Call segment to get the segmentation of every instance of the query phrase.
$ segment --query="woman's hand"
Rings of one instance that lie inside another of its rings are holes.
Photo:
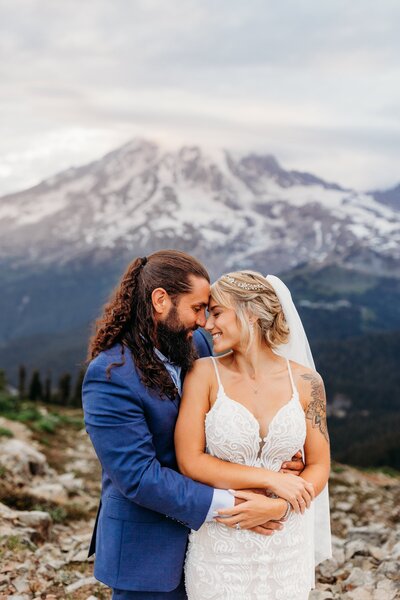
[[[234,497],[244,500],[243,502],[236,504],[233,508],[220,510],[215,520],[220,523],[234,528],[239,523],[241,529],[253,529],[266,524],[267,521],[277,521],[284,516],[287,506],[287,502],[279,498],[277,499],[269,498],[262,494],[245,491],[233,491]],[[274,531],[282,529],[283,525],[279,523],[272,523],[267,533],[261,529],[256,531],[265,535],[272,535]]]
[[[268,489],[272,491],[275,495],[283,498],[289,502],[296,513],[304,513],[306,508],[310,507],[311,503],[315,496],[314,486],[300,477],[290,474],[277,473],[273,472],[269,472],[268,476],[269,478]]]

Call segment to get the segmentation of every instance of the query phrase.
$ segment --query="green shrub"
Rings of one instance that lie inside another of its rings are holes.
[[[37,420],[33,423],[33,427],[36,431],[53,434],[56,430],[58,425],[60,424],[60,420],[57,416],[52,414],[47,414],[49,415],[42,416]]]
[[[29,422],[33,422],[41,419],[42,417],[41,413],[34,407],[27,406],[24,407],[17,413],[12,417],[13,419],[24,423]]]
[[[11,413],[15,412],[15,399],[14,399],[4,392],[0,392],[0,414],[6,416],[6,413]]]
[[[0,437],[8,437],[10,438],[14,436],[13,432],[10,430],[6,428],[0,427]]]
[[[62,523],[66,521],[68,516],[66,510],[62,507],[57,506],[59,507],[50,508],[48,511],[50,515],[55,523]]]
[[[65,424],[66,425],[70,425],[77,429],[82,429],[84,426],[84,422],[83,417],[77,417],[66,415],[59,415],[56,413],[59,418],[61,423]]]

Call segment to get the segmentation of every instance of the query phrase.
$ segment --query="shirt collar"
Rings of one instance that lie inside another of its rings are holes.
[[[155,353],[162,362],[165,363],[172,364],[170,360],[157,348],[155,346],[154,351]]]

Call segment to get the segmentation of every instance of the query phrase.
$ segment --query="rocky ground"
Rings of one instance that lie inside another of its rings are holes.
[[[9,433],[0,437],[0,599],[27,600],[33,598],[48,599],[105,600],[110,598],[110,590],[93,579],[93,562],[87,559],[87,551],[97,505],[99,486],[99,468],[86,434],[77,421],[76,425],[65,424],[54,433],[36,433],[24,424],[0,418],[0,432],[5,430]],[[334,558],[320,566],[317,572],[317,589],[311,593],[310,600],[346,599],[353,600],[391,600],[400,597],[400,478],[378,473],[367,473],[334,464],[330,486],[331,491]],[[69,411],[76,419],[79,412]]]

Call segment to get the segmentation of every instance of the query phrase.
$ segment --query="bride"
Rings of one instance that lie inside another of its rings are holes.
[[[176,451],[180,469],[187,476],[215,487],[234,488],[235,504],[233,508],[219,511],[213,522],[203,524],[199,531],[191,531],[185,567],[186,587],[189,600],[306,600],[314,583],[315,564],[331,556],[327,485],[330,464],[329,443],[326,421],[326,401],[322,379],[316,371],[305,333],[288,289],[280,279],[250,271],[241,271],[222,276],[212,287],[206,329],[211,333],[218,358],[200,358],[185,379],[184,390],[175,436]],[[301,448],[305,467],[300,477],[279,472],[282,462],[288,461]],[[270,535],[261,535],[267,507],[270,515],[272,507],[277,520],[285,523]],[[247,510],[240,510],[243,500],[252,500],[245,504]]]

